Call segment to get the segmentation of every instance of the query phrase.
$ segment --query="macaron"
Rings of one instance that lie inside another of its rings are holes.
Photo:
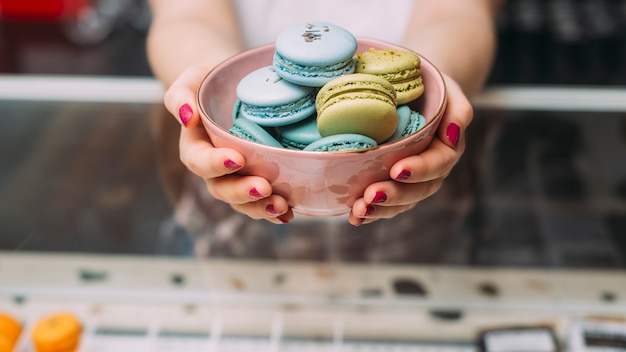
[[[0,312],[0,346],[4,345],[8,348],[7,351],[12,351],[12,347],[14,346],[22,332],[22,324],[16,319],[12,316],[8,314]],[[4,351],[2,346],[0,347],[0,351]]]
[[[78,347],[82,331],[82,327],[77,317],[70,313],[59,313],[44,317],[38,321],[32,333],[32,340],[38,352],[74,351]]]
[[[315,103],[316,89],[294,84],[281,78],[272,66],[265,66],[248,74],[241,79],[236,88],[236,94],[240,104],[240,114],[261,126],[277,126],[289,124],[305,119],[315,112]]]
[[[378,145],[375,140],[363,135],[355,134],[338,134],[336,135],[328,136],[313,142],[303,149],[305,151],[330,152],[353,151],[358,151],[375,147]]]
[[[323,137],[338,134],[359,134],[367,136],[379,143],[389,138],[397,129],[398,119],[395,90],[391,83],[379,76],[368,74],[348,74],[332,80],[321,88],[317,95],[316,101],[318,130]]]
[[[392,49],[375,49],[371,49],[357,54],[355,72],[373,74],[384,78],[393,84],[396,91],[398,105],[405,104],[418,98],[423,94],[424,90],[423,81],[421,75],[421,61],[419,56],[415,52]]]
[[[320,87],[334,78],[354,72],[355,67],[354,58],[357,48],[357,40],[350,32],[343,28],[326,22],[307,22],[288,28],[280,33],[275,40],[275,51],[273,63],[278,75],[287,80],[296,84],[314,87]]]
[[[244,117],[238,117],[234,119],[233,126],[227,131],[236,136],[256,143],[279,148],[284,148],[267,130]]]
[[[285,147],[289,149],[296,149],[301,150],[310,144],[322,138],[317,128],[316,116],[312,116],[297,123],[281,127],[277,127],[277,140]]]
[[[395,132],[385,143],[392,142],[401,139],[410,135],[416,132],[426,125],[426,121],[425,117],[418,112],[412,110],[408,105],[402,105],[397,108],[399,118],[398,127]]]

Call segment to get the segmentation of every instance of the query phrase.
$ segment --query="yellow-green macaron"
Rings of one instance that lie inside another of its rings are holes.
[[[398,123],[398,118],[395,89],[390,82],[378,76],[369,74],[349,74],[333,79],[321,88],[316,97],[317,121],[318,129],[322,137],[339,134],[360,134],[371,138],[379,143],[389,138],[396,130]]]
[[[372,49],[356,54],[356,62],[355,73],[365,73],[377,75],[387,80],[392,83],[396,91],[398,105],[406,104],[420,97],[424,91],[423,81],[421,75],[421,62],[420,58],[415,52],[392,49]]]

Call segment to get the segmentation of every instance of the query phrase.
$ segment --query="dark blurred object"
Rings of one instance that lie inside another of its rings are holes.
[[[55,22],[60,24],[62,32],[66,38],[76,45],[85,46],[98,44],[108,37],[115,30],[128,23],[140,30],[147,31],[150,20],[150,12],[145,0],[139,0],[0,0],[0,18],[10,21],[35,22]]]
[[[626,85],[626,0],[508,0],[499,20],[499,46],[498,59],[489,82],[497,84],[566,84],[589,85]]]
[[[0,14],[0,73],[15,74],[60,74],[83,75],[148,76],[152,74],[148,64],[145,48],[145,39],[151,19],[151,14],[146,0],[82,0],[85,6],[71,5],[78,11],[66,12],[61,16],[51,14],[59,12],[50,5],[48,17],[43,16],[44,6],[27,16],[28,7],[23,7],[21,17],[17,17],[18,10],[12,11],[16,16],[4,17]],[[0,0],[33,4],[47,1],[52,4],[54,0]]]
[[[623,35],[623,30],[626,19],[626,1],[622,0],[508,0],[500,19],[500,28],[507,31],[517,31],[528,33],[544,32],[558,42],[574,42],[600,38],[619,36]]]
[[[34,20],[63,20],[67,18],[75,18],[82,10],[90,5],[90,0],[0,0],[0,16],[5,19]]]

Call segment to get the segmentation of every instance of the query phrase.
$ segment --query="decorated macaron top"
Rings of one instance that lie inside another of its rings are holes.
[[[312,21],[291,27],[281,32],[278,36],[275,42],[276,52],[284,59],[301,65],[320,66],[326,66],[336,64],[341,64],[351,60],[357,48],[357,41],[353,34],[341,27],[329,23]]]
[[[381,75],[385,78],[393,82],[403,78],[412,78],[420,74],[421,68],[421,62],[419,56],[415,53],[411,51],[405,51],[393,49],[371,49],[366,51],[358,53],[356,57],[356,65],[355,72],[360,72]]]
[[[423,81],[421,75],[421,61],[419,56],[414,52],[406,50],[388,49],[371,49],[357,54],[355,59],[356,63],[355,72],[371,74],[379,76],[391,82],[396,90],[397,94],[397,101],[399,105],[408,103],[420,97],[424,90]]]

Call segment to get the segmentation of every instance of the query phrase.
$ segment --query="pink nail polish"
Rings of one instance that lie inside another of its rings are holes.
[[[265,197],[261,194],[259,192],[256,188],[253,188],[249,190],[249,194],[251,197],[260,199]]]
[[[277,219],[281,222],[281,223],[286,224],[290,221],[289,220],[286,216],[287,215],[283,215],[276,218]]]
[[[458,143],[460,136],[460,126],[454,123],[450,123],[447,128],[446,131],[446,138],[456,147]]]
[[[225,167],[230,170],[238,170],[242,166],[238,164],[230,159],[228,159],[223,162],[224,167]]]
[[[377,191],[374,197],[371,202],[371,204],[377,204],[384,203],[387,199],[387,195],[386,193],[381,191]]]
[[[272,204],[268,204],[265,209],[268,214],[273,215],[277,215],[278,213],[275,208]]]
[[[364,214],[363,213],[363,217],[367,217],[372,216],[375,212],[376,210],[374,206],[370,205],[368,205]]]
[[[397,180],[404,181],[402,180],[406,180],[411,177],[411,172],[408,170],[404,169],[394,178]]]
[[[189,121],[193,115],[193,111],[190,105],[185,103],[179,108],[179,117],[181,121],[184,126],[187,126]]]

